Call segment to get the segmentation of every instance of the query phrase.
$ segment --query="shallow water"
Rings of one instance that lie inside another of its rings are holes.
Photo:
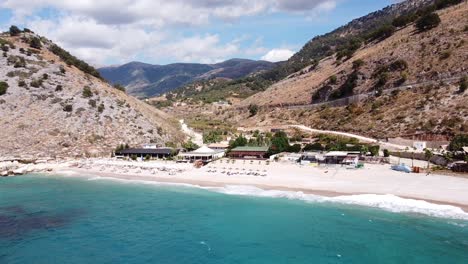
[[[84,178],[67,178],[48,176],[29,175],[28,176],[0,179],[0,263],[338,263],[468,263],[468,221],[438,218],[412,213],[395,213],[373,208],[332,202],[316,202],[281,198],[229,195],[197,188],[149,185],[102,180],[91,181]]]

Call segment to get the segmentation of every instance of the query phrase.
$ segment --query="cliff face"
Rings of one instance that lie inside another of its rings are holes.
[[[161,144],[177,141],[182,138],[177,123],[169,116],[111,86],[93,75],[100,75],[86,67],[83,62],[79,63],[68,58],[66,64],[63,56],[57,56],[58,52],[50,52],[56,47],[53,43],[30,32],[22,32],[18,36],[0,35],[0,44],[2,44],[3,54],[0,58],[0,85],[7,88],[3,95],[0,95],[0,125],[1,129],[0,144],[0,156],[72,157],[93,156],[107,156],[120,143],[135,145],[152,142]],[[39,41],[39,47],[31,43]]]

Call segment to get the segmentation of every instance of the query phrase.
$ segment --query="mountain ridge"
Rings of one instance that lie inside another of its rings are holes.
[[[156,65],[139,62],[130,62],[119,66],[103,67],[98,70],[102,76],[110,82],[116,84],[120,84],[126,87],[128,93],[140,97],[149,97],[159,95],[171,91],[196,80],[215,78],[219,77],[223,78],[234,79],[240,78],[257,72],[271,69],[275,67],[275,63],[259,60],[260,61],[246,59],[234,58],[218,63],[211,64],[191,63],[173,63],[165,65]]]

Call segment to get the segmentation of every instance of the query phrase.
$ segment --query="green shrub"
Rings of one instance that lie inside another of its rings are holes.
[[[26,86],[26,82],[23,80],[19,80],[18,82],[18,86],[21,87],[25,87]]]
[[[358,59],[358,60],[353,61],[352,66],[352,68],[356,70],[360,68],[365,64],[363,60],[362,59]]]
[[[85,98],[89,98],[93,96],[93,94],[89,86],[85,86],[83,89],[82,93],[82,97]]]
[[[102,79],[102,78],[97,70],[93,67],[89,65],[85,62],[77,58],[57,45],[54,44],[49,48],[51,52],[60,57],[63,61],[69,65],[72,65],[76,67],[82,71],[98,78]]]
[[[48,74],[44,73],[42,77],[43,80],[47,80],[48,78]]]
[[[317,142],[316,143],[308,144],[304,147],[304,151],[320,151],[324,150],[324,148],[321,143]]]
[[[42,45],[41,40],[37,37],[32,37],[29,42],[31,48],[37,49],[41,49]]]
[[[456,135],[451,141],[448,147],[449,150],[452,151],[461,151],[463,147],[468,146],[468,134],[458,134],[460,135]]]
[[[414,21],[417,17],[415,14],[411,13],[411,14],[402,15],[397,17],[392,21],[392,25],[395,27],[401,27],[405,26],[410,23]]]
[[[97,109],[99,113],[102,113],[104,111],[105,107],[103,103],[101,103],[98,107],[98,109]]]
[[[372,145],[374,146],[369,146],[368,149],[372,156],[378,156],[379,154],[380,146],[378,145]]]
[[[10,26],[9,30],[10,36],[18,36],[21,32],[21,31],[17,26],[13,25],[11,26]]]
[[[43,82],[43,80],[41,79],[35,79],[31,81],[30,86],[37,88],[41,87]]]
[[[443,60],[448,59],[451,55],[451,51],[447,50],[448,51],[443,51],[440,55],[440,59]]]
[[[65,74],[66,72],[65,67],[62,65],[61,64],[59,68],[60,72],[60,73]]]
[[[25,68],[26,66],[26,62],[24,58],[25,57],[18,56],[16,59],[15,63],[14,64],[14,68]]]
[[[468,86],[468,77],[466,76],[465,76],[460,79],[459,87],[459,91],[460,93],[464,93],[467,90]]]
[[[258,112],[258,106],[255,104],[251,104],[251,106],[250,104],[248,108],[250,116],[250,117],[255,116]]]
[[[379,74],[378,79],[376,85],[376,87],[380,87],[384,86],[387,82],[389,78],[389,76],[387,72],[381,72],[383,73]]]
[[[113,87],[118,90],[125,92],[126,92],[126,91],[125,87],[119,84],[115,84]]]
[[[72,112],[73,110],[73,106],[69,104],[67,105],[65,105],[63,109],[63,111],[68,112]]]
[[[1,81],[0,82],[0,96],[5,94],[6,93],[9,86],[7,82]]]
[[[1,47],[2,51],[7,52],[9,51],[9,46],[5,45],[2,45]]]
[[[390,153],[388,149],[384,149],[383,151],[384,157],[389,157],[390,155]]]
[[[416,28],[420,31],[426,31],[436,27],[441,23],[441,20],[439,16],[435,13],[430,13],[428,14],[423,16],[416,21]]]
[[[96,100],[90,99],[88,102],[88,103],[91,107],[95,108],[97,104],[96,105]]]
[[[367,38],[368,41],[372,41],[376,40],[380,41],[392,36],[396,29],[395,26],[388,24],[386,24],[377,29],[369,34]]]
[[[352,95],[354,89],[357,85],[358,77],[358,71],[354,71],[350,74],[349,74],[346,80],[339,88],[339,89],[334,91],[330,96],[332,99],[336,99]]]
[[[329,82],[331,84],[336,84],[337,82],[337,76],[336,75],[332,75],[331,77],[330,75]]]
[[[62,85],[57,85],[55,89],[56,92],[62,91],[63,89]]]

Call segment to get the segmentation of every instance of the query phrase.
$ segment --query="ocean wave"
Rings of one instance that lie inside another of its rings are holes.
[[[128,183],[132,183],[165,186],[176,186],[196,188],[212,191],[229,195],[234,195],[260,197],[282,198],[300,200],[307,202],[324,203],[328,202],[332,203],[363,206],[377,208],[396,213],[410,213],[426,215],[432,217],[453,219],[460,220],[468,220],[468,214],[458,207],[450,205],[444,205],[432,203],[422,200],[403,198],[395,195],[389,194],[382,195],[378,194],[369,194],[345,195],[333,197],[329,197],[292,191],[266,190],[254,186],[232,185],[228,185],[224,187],[205,187],[196,185],[181,183],[172,183],[152,181],[119,179],[110,177],[92,177],[87,180],[110,180]]]
[[[377,208],[396,213],[413,213],[426,215],[434,217],[455,219],[462,220],[468,220],[468,214],[458,207],[450,205],[444,205],[432,203],[426,201],[399,197],[399,196],[388,194],[383,195],[375,194],[343,195],[344,196],[328,197],[300,192],[272,190],[265,190],[252,186],[235,186],[231,185],[220,188],[210,188],[216,191],[226,194],[233,195],[240,195],[262,197],[273,197],[300,200],[308,202],[317,202],[322,203],[327,202],[343,204],[364,206]]]

